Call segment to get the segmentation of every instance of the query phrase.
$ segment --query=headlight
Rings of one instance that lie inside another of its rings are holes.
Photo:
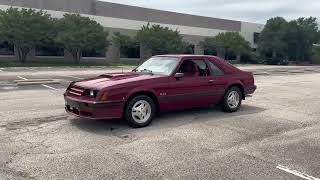
[[[98,91],[96,90],[86,90],[85,94],[87,95],[85,96],[92,98],[96,98],[98,93]]]
[[[89,96],[91,97],[95,97],[95,93],[94,90],[90,90],[90,92]]]

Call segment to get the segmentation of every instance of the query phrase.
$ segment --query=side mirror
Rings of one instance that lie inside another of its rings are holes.
[[[180,78],[184,77],[184,73],[176,73],[174,77],[177,79],[182,79]]]

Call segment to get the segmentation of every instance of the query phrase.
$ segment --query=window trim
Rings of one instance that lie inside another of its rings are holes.
[[[211,73],[211,68],[209,66],[207,62],[208,59],[206,58],[198,58],[194,57],[196,58],[186,58],[182,59],[181,63],[178,68],[176,72],[178,72],[181,67],[182,66],[184,62],[190,60],[188,61],[200,60],[204,62],[209,69]],[[210,75],[206,76],[202,76],[190,77],[186,77],[189,78],[203,78],[210,77]]]
[[[209,68],[210,72],[210,76],[213,77],[211,76],[218,77],[225,76],[226,74],[226,72],[218,65],[212,61],[207,59],[206,62]],[[214,72],[210,64],[211,63],[217,67],[219,70],[220,68],[221,73],[222,72],[224,73],[221,75],[214,75],[213,72]]]

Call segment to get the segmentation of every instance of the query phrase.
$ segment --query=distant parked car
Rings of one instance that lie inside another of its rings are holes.
[[[265,59],[264,64],[273,65],[288,65],[289,63],[290,62],[286,59],[278,59],[270,58],[266,60]]]
[[[213,56],[179,55],[163,55],[161,56],[154,56],[132,71],[127,73],[117,73],[103,74],[97,77],[71,83],[64,94],[67,112],[76,116],[87,119],[103,119],[124,118],[130,126],[137,128],[149,125],[156,114],[162,112],[173,111],[211,105],[221,104],[226,112],[235,112],[240,108],[242,100],[248,95],[253,94],[256,89],[253,74],[249,72],[242,71],[225,61]]]

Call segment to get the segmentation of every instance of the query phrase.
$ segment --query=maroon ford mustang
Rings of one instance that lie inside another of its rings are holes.
[[[97,77],[71,83],[64,95],[66,104],[66,111],[71,114],[87,119],[103,119],[124,118],[131,127],[143,127],[149,125],[154,117],[157,113],[191,108],[203,106],[214,105],[221,103],[226,112],[236,112],[241,105],[242,100],[256,90],[253,74],[249,72],[242,71],[223,60],[217,57],[213,56],[179,55],[164,55],[160,56],[154,56],[132,71],[128,73],[119,73],[103,74]]]

